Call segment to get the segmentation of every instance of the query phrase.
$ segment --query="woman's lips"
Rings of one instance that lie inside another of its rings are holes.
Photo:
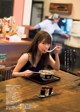
[[[44,53],[48,52],[46,51],[48,50],[43,50]]]

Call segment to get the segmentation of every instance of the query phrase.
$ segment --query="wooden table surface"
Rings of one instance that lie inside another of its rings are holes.
[[[40,92],[42,85],[39,84],[29,80],[30,79],[19,78],[21,77],[11,79],[6,81],[0,82],[0,112],[80,112],[80,86],[78,85],[80,82],[80,78],[71,74],[64,72],[60,70],[61,71],[54,71],[54,72],[56,75],[61,77],[61,80],[56,82],[53,82],[46,85],[50,85],[54,88],[53,89],[54,94],[55,95],[44,98],[39,98],[38,95]]]

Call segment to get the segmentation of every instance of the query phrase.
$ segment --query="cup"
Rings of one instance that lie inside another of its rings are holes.
[[[53,91],[52,93],[53,87],[51,86],[43,86],[40,91],[40,95],[41,97],[45,97],[51,95],[52,95]]]

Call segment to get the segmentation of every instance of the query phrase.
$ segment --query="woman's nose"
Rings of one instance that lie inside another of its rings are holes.
[[[49,49],[50,46],[47,44],[45,44],[45,48],[48,49]]]

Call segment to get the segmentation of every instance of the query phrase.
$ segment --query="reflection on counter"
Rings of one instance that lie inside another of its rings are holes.
[[[22,53],[26,52],[27,47],[31,44],[31,41],[29,41],[25,40],[27,41],[21,40],[21,42],[10,42],[4,39],[1,39],[0,42],[0,53],[4,53],[5,54],[6,53],[7,54],[6,65],[7,66],[11,66],[16,64],[17,62],[17,61],[21,55]]]

